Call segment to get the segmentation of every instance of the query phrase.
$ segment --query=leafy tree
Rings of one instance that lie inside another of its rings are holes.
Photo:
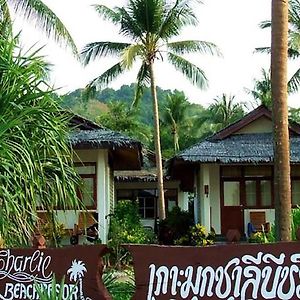
[[[145,86],[150,85],[153,102],[154,130],[155,149],[159,197],[159,218],[164,219],[166,217],[163,187],[163,173],[161,153],[158,108],[158,104],[155,73],[153,68],[154,62],[166,56],[168,61],[179,71],[189,79],[193,84],[197,84],[201,88],[206,87],[207,81],[203,71],[198,67],[181,56],[182,54],[195,53],[208,53],[212,54],[219,53],[215,45],[207,42],[195,40],[170,42],[172,38],[178,37],[185,25],[197,25],[197,19],[191,6],[192,1],[184,0],[171,1],[161,0],[129,0],[127,7],[117,7],[113,9],[100,5],[95,6],[96,11],[103,17],[109,20],[113,23],[119,26],[119,31],[121,35],[132,41],[128,43],[114,42],[107,41],[91,43],[85,46],[81,53],[85,65],[95,59],[112,55],[118,57],[118,62],[90,83],[89,88],[100,88],[107,85],[107,84],[125,71],[131,68],[138,58],[142,63],[137,76],[137,84],[135,96],[135,104],[137,102],[142,93]]]
[[[271,85],[273,105],[273,120],[274,142],[274,182],[275,208],[275,214],[276,234],[277,240],[284,241],[291,241],[291,193],[290,170],[290,155],[288,122],[287,87],[287,70],[288,48],[288,1],[272,0],[272,22],[271,57]]]
[[[149,146],[152,140],[152,131],[149,126],[142,124],[139,120],[139,109],[129,107],[126,103],[119,101],[113,101],[108,103],[108,111],[99,115],[96,119],[97,122],[104,126],[113,130],[121,132],[127,135],[137,139],[143,143],[144,145]]]
[[[80,182],[72,166],[72,156],[68,141],[68,117],[61,112],[57,104],[52,98],[52,92],[48,87],[46,80],[48,71],[48,67],[37,53],[25,53],[17,46],[18,42],[17,38],[0,37],[0,84],[1,88],[0,97],[0,162],[0,236],[8,247],[26,244],[30,239],[37,223],[37,207],[44,209],[48,212],[51,220],[55,223],[54,207],[59,207],[63,208],[78,207],[78,202],[75,186]]]

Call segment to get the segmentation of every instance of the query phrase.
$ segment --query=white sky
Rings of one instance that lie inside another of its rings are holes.
[[[235,95],[237,100],[243,102],[248,101],[252,98],[244,92],[244,88],[253,88],[253,80],[261,78],[261,68],[269,68],[270,59],[269,55],[253,53],[255,47],[270,46],[270,31],[259,29],[258,24],[262,21],[271,19],[271,0],[203,0],[203,4],[197,7],[196,13],[200,23],[198,27],[188,27],[179,39],[198,39],[215,43],[222,50],[223,58],[200,55],[189,56],[188,58],[204,70],[209,80],[209,89],[204,91],[192,86],[181,74],[177,72],[165,62],[156,66],[157,77],[157,84],[165,89],[175,89],[183,90],[191,102],[197,103],[207,106],[215,97],[224,93]],[[43,0],[60,17],[71,33],[79,49],[89,42],[100,41],[120,41],[117,28],[100,19],[91,6],[93,4],[104,4],[110,6],[121,6],[126,0]],[[27,47],[38,41],[40,45],[46,45],[43,51],[47,58],[53,65],[52,80],[55,87],[61,87],[60,93],[65,93],[84,86],[92,79],[111,66],[114,60],[104,59],[84,68],[72,56],[70,51],[61,48],[46,39],[36,30],[32,28],[24,22],[17,20],[16,27],[23,30],[23,42]],[[109,86],[117,88],[124,84],[129,84],[135,81],[136,75],[136,68],[132,71],[127,73]],[[289,105],[296,107],[300,107],[299,95],[290,96]]]

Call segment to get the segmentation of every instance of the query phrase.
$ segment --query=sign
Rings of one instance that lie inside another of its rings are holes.
[[[41,285],[50,292],[52,279],[55,274],[57,284],[56,289],[59,288],[63,275],[65,278],[65,283],[63,287],[63,298],[72,300],[79,299],[92,300],[97,299],[106,300],[111,299],[108,294],[101,280],[102,268],[102,262],[101,257],[106,251],[105,245],[97,245],[93,246],[79,246],[51,249],[0,249],[0,299],[10,300],[23,299],[38,299],[38,295],[35,289],[35,284]]]
[[[237,299],[300,299],[300,243],[294,243],[284,243],[257,245],[248,244],[238,245],[233,244],[227,245],[217,245],[205,247],[174,247],[129,245],[125,247],[133,254],[136,283],[136,292],[133,299],[138,300],[164,300],[187,299],[191,300],[206,299],[226,299],[230,300]]]

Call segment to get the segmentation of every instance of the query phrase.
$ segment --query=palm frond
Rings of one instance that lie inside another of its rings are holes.
[[[94,42],[86,45],[85,46],[82,50],[80,54],[80,56],[82,59],[84,65],[88,64],[92,61],[98,58],[109,56],[121,56],[123,50],[124,50],[131,45],[128,43],[106,42]]]
[[[293,75],[288,82],[288,90],[290,93],[294,93],[298,92],[300,84],[300,69],[298,69]]]
[[[134,100],[132,104],[133,106],[137,106],[142,95],[145,87],[150,84],[150,72],[149,65],[145,63],[144,62],[139,70],[137,77],[137,82],[135,92]]]
[[[107,86],[108,84],[121,74],[124,70],[124,69],[122,66],[122,62],[118,62],[99,76],[93,80],[88,84],[88,87],[92,87],[94,86],[98,89],[100,89]]]
[[[270,54],[271,52],[271,47],[258,47],[257,49],[256,47],[254,52],[263,53],[265,53]]]
[[[209,42],[196,40],[188,40],[184,41],[179,41],[175,42],[167,43],[167,48],[172,52],[178,54],[185,54],[197,52],[201,53],[221,56],[221,52],[218,47],[214,44]]]
[[[118,25],[119,25],[121,20],[121,16],[118,11],[119,10],[114,11],[116,10],[111,9],[104,5],[93,5],[93,6],[96,11],[104,20],[108,20],[112,22],[113,24]]]
[[[193,64],[188,61],[182,57],[175,54],[169,52],[168,55],[168,59],[173,66],[174,66],[176,70],[180,71],[192,84],[196,85],[200,88],[203,89],[207,88],[208,84],[208,81],[204,73],[200,68]]]
[[[264,21],[263,21],[259,23],[259,27],[262,29],[269,28],[271,27],[271,21],[270,20],[266,20]]]
[[[194,11],[189,4],[189,1],[175,1],[174,5],[170,7],[170,6],[166,5],[163,20],[159,32],[158,36],[162,39],[167,40],[174,36],[178,35],[183,27],[189,25],[196,26],[198,23],[198,21]]]
[[[123,64],[124,68],[130,69],[132,67],[133,63],[137,58],[138,56],[142,54],[143,49],[142,45],[138,44],[132,44],[123,50],[122,59]]]
[[[78,55],[77,47],[69,32],[62,22],[51,9],[40,0],[17,0],[19,1],[12,0],[8,0],[12,5],[16,12],[18,13],[26,19],[34,22],[32,23],[40,28],[45,32],[48,37],[53,37],[56,42],[67,45],[70,47],[74,55]]]

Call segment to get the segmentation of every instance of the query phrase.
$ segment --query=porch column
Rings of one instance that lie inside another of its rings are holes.
[[[107,151],[103,150],[99,150],[97,157],[97,204],[98,220],[99,224],[98,225],[99,237],[103,243],[107,243],[108,227],[108,221],[106,217],[108,215],[109,205],[109,199],[108,195],[109,191],[109,176],[107,168],[108,164],[108,158]]]
[[[202,164],[200,168],[200,223],[205,226],[205,227],[209,233],[211,227],[210,216],[210,190],[211,186],[210,181],[210,170],[209,165]]]

